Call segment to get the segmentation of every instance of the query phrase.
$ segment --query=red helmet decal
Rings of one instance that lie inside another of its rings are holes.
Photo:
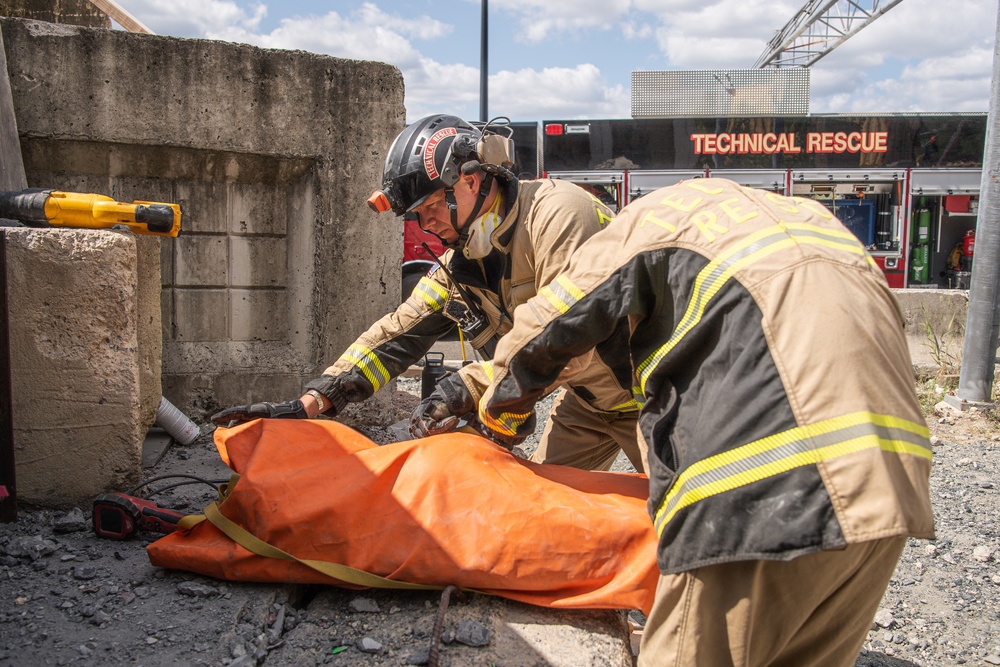
[[[430,179],[433,180],[439,177],[439,173],[435,163],[434,156],[436,148],[442,139],[448,136],[457,135],[457,129],[453,127],[446,127],[434,133],[427,142],[424,148],[423,155],[423,162],[425,171]]]

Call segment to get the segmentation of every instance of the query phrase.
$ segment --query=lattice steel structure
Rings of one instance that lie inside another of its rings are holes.
[[[662,118],[808,115],[810,70],[801,68],[769,69],[708,70],[633,71],[631,83],[632,118]]]
[[[806,69],[903,0],[809,0],[802,8],[769,42],[767,47],[755,63],[754,68],[776,68],[799,67]]]

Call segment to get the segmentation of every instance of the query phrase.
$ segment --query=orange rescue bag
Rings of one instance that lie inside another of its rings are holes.
[[[656,537],[646,507],[649,485],[644,475],[587,471],[523,461],[480,436],[458,433],[379,446],[354,430],[331,420],[258,420],[214,433],[221,457],[237,474],[224,491],[224,500],[206,508],[206,516],[184,519],[191,527],[168,535],[147,546],[151,562],[157,566],[187,570],[226,580],[331,584],[352,587],[440,588],[453,585],[537,605],[560,608],[617,608],[650,610],[657,582]]]

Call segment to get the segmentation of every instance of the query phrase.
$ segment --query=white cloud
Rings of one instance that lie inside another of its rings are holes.
[[[997,10],[996,3],[983,0],[954,0],[946,4],[931,0],[906,0],[867,27],[812,67],[812,112],[984,111],[988,108]]]
[[[597,67],[591,64],[583,64],[573,68],[547,68],[540,70],[527,69],[500,72],[490,77],[490,109],[504,114],[515,120],[523,118],[587,118],[626,117],[630,115],[630,101],[628,89],[621,85],[609,85]]]
[[[607,30],[613,28],[619,18],[627,14],[632,4],[631,0],[575,0],[571,2],[565,2],[549,0],[506,0],[491,6],[507,15],[513,15],[523,30],[519,37],[530,43],[538,43],[560,33],[590,30]]]
[[[491,19],[519,26],[515,39],[525,42],[540,55],[535,66],[494,71],[490,78],[490,109],[516,119],[551,117],[628,117],[630,113],[628,82],[608,82],[607,73],[632,69],[706,69],[751,67],[772,37],[802,5],[802,0],[582,0],[567,3],[546,0],[509,0],[491,5]],[[389,5],[389,0],[371,0],[351,7],[348,11],[282,18],[272,31],[261,30],[268,9],[258,0],[121,0],[122,5],[159,34],[232,40],[266,47],[299,49],[342,57],[387,62],[400,68],[405,81],[405,100],[410,120],[430,112],[446,111],[465,116],[478,116],[479,75],[475,53],[469,57],[468,35],[447,21],[419,14],[421,5]],[[815,65],[812,72],[812,112],[846,112],[925,110],[944,111],[983,110],[988,102],[997,11],[995,0],[905,0]],[[546,48],[559,48],[559,40],[566,37],[591,40],[602,49],[587,64],[558,68],[545,68]]]
[[[666,56],[667,64],[680,69],[751,68],[772,37],[795,12],[790,4],[760,0],[720,0],[711,4],[686,4],[690,8],[660,13],[661,24],[656,33],[661,52]]]
[[[445,65],[431,59],[423,59],[417,66],[403,70],[405,90],[404,99],[408,123],[431,113],[448,113],[471,119],[478,119],[479,89],[479,69],[459,64],[451,64]]]
[[[118,3],[135,18],[155,32],[164,35],[187,37],[206,37],[215,32],[234,27],[249,33],[256,31],[267,10],[266,6],[259,2],[254,4],[249,11],[243,9],[235,2],[227,0],[130,0]]]
[[[992,74],[992,50],[973,48],[963,53],[937,58],[929,58],[904,69],[898,78],[885,79],[852,87],[849,81],[834,83],[813,76],[814,93],[812,107],[814,112],[876,112],[934,111],[939,112],[987,111],[988,107]],[[845,72],[838,72],[833,77],[846,77]],[[821,93],[816,96],[817,82]]]

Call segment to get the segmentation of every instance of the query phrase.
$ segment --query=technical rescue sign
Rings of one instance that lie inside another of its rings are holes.
[[[981,168],[986,129],[986,113],[969,114],[927,114],[823,115],[762,117],[557,120],[541,121],[541,172],[601,170],[621,170],[772,169]]]
[[[885,153],[888,149],[888,132],[807,132],[802,140],[796,133],[740,133],[694,134],[690,135],[695,154],[769,154],[782,153],[786,154],[813,153]]]

